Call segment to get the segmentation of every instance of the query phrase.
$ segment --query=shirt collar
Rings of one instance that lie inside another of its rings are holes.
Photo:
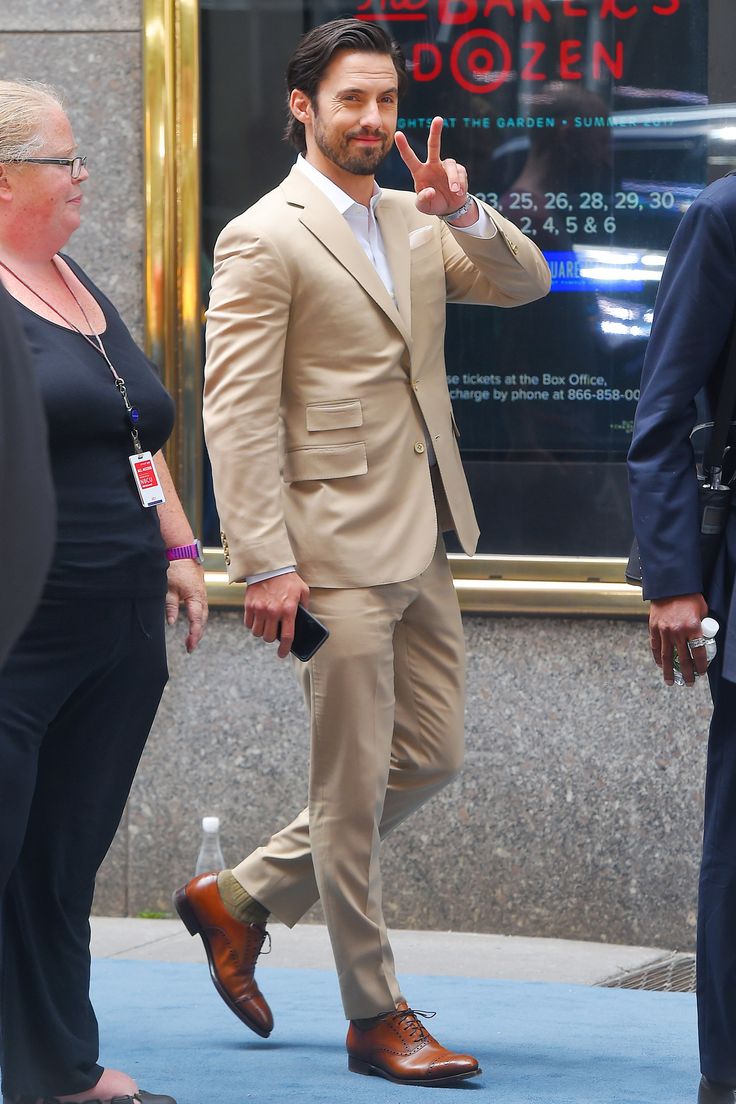
[[[358,203],[315,167],[300,153],[296,162],[296,168],[311,180],[334,205],[340,214],[344,215],[352,208],[365,210],[362,204]],[[374,188],[371,200],[371,208],[375,213],[375,208],[382,195],[382,190],[374,180]]]

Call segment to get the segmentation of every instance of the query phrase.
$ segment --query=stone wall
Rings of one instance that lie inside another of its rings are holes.
[[[468,653],[467,759],[462,776],[385,842],[385,908],[391,926],[553,936],[685,948],[693,943],[704,753],[710,702],[705,684],[691,691],[664,687],[648,655],[645,624],[630,622],[466,616]],[[183,626],[170,633],[171,679],[129,802],[128,817],[99,878],[97,911],[136,914],[143,909],[169,910],[171,890],[192,874],[199,843],[201,815],[220,815],[225,861],[232,865],[300,810],[306,798],[308,739],[306,714],[291,669],[244,631],[240,612],[215,611],[201,650],[188,658],[183,652]]]
[[[83,225],[69,243],[68,252],[83,266],[114,303],[138,339],[143,337],[144,267],[143,105],[141,31],[141,0],[2,0],[0,7],[0,72],[5,79],[22,78],[44,81],[60,90],[79,145],[79,152],[88,157],[89,180],[84,186]]]

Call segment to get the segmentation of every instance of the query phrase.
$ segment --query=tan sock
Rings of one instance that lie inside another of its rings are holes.
[[[270,915],[269,911],[256,900],[252,898],[230,870],[223,870],[218,875],[217,883],[219,892],[226,909],[233,918],[244,924],[257,923],[265,923]]]

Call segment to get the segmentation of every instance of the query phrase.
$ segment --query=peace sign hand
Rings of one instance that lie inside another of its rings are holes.
[[[468,181],[466,169],[451,158],[441,160],[440,155],[441,137],[444,121],[442,117],[434,117],[430,127],[427,148],[427,161],[423,164],[412,150],[405,135],[400,130],[395,133],[395,143],[399,153],[412,175],[416,194],[416,206],[423,214],[440,216],[452,213],[462,207],[467,197]]]

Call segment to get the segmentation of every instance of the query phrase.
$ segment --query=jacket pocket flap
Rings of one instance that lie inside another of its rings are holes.
[[[362,404],[358,399],[309,404],[306,408],[306,427],[309,432],[316,431],[332,430],[357,427],[363,424]]]
[[[283,480],[287,483],[310,480],[323,480],[365,475],[368,469],[365,442],[355,442],[342,444],[298,448],[287,453],[284,463]]]

